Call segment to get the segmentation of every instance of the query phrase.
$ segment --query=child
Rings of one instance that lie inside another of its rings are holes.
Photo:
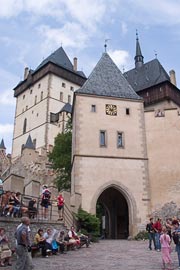
[[[168,269],[170,269],[172,261],[170,255],[171,247],[170,249],[170,244],[171,240],[169,234],[168,236],[167,231],[166,227],[163,227],[161,236],[160,237],[161,248],[162,254],[162,258],[164,270],[165,269],[167,264]]]

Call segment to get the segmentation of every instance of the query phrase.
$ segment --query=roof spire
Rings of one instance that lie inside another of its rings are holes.
[[[2,138],[0,145],[0,149],[4,149],[5,151],[6,148],[4,142],[4,140]]]
[[[139,43],[138,32],[136,28],[136,56],[134,57],[135,63],[135,67],[137,68],[142,67],[143,63],[144,63],[143,60],[144,57],[142,55],[140,45]]]
[[[35,147],[32,141],[32,140],[30,133],[25,144],[23,148],[24,150],[26,148],[31,149],[35,149]]]

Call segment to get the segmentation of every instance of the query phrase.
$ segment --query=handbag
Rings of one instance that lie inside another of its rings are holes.
[[[58,246],[56,240],[53,240],[51,246],[52,244],[52,249],[56,250],[57,248],[58,250]]]

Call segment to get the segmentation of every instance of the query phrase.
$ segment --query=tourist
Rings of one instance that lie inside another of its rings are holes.
[[[167,233],[167,231],[166,227],[163,227],[162,229],[162,233],[160,237],[161,248],[162,256],[163,267],[165,268],[167,266],[169,269],[171,266],[172,261],[170,255],[171,249],[170,245],[171,241],[170,237]]]
[[[46,184],[45,186],[44,184],[43,189],[41,196],[41,200],[42,212],[42,219],[47,220],[48,218],[48,208],[50,204],[51,193],[48,188]]]
[[[60,253],[65,254],[66,252],[65,253],[65,249],[67,246],[67,241],[65,239],[65,234],[64,230],[60,231],[59,232],[56,239],[57,244],[59,245]]]
[[[62,220],[63,219],[64,209],[64,205],[65,201],[61,193],[60,192],[57,198],[57,203],[58,209],[59,219],[57,220]]]
[[[71,228],[68,233],[69,239],[69,243],[72,243],[74,246],[75,247],[79,248],[80,246],[80,240],[76,232],[75,233],[75,229],[74,226],[71,226]]]
[[[155,236],[155,231],[153,222],[153,218],[150,218],[150,222],[146,225],[146,231],[148,232],[149,242],[149,250],[152,250],[152,240],[153,242],[154,248],[156,251]]]
[[[159,251],[161,250],[160,237],[160,236],[162,229],[161,219],[159,217],[156,222],[155,222],[153,226],[155,231],[155,242],[156,250]]]
[[[36,201],[36,199],[32,198],[29,202],[28,206],[28,210],[29,218],[33,218],[34,219],[37,215],[37,207],[35,207]]]
[[[28,227],[30,223],[30,219],[27,217],[22,217],[21,222],[22,220],[22,224],[19,225],[16,230],[15,235],[17,242],[16,252],[17,256],[17,260],[15,266],[15,270],[29,270],[33,268],[32,262],[28,253],[28,250],[30,246],[30,241]]]
[[[173,228],[174,226],[173,238],[176,245],[176,251],[178,256],[178,260],[179,268],[177,269],[180,269],[180,226],[178,220],[175,220],[175,218],[172,222]],[[177,241],[175,241],[175,237],[177,237]]]
[[[53,236],[53,232],[51,228],[46,229],[48,230],[43,234],[43,237],[46,241],[47,252],[50,253],[48,252],[52,252],[52,246]]]
[[[48,247],[46,245],[46,240],[43,236],[43,229],[39,229],[34,238],[34,243],[37,247],[41,249],[42,253],[42,257],[48,257],[46,250]]]
[[[9,241],[5,233],[5,229],[4,228],[0,228],[0,251],[1,249],[0,254],[0,267],[2,267],[6,265],[11,266],[11,262],[10,261],[12,254],[11,249],[10,251],[9,244],[8,246]]]

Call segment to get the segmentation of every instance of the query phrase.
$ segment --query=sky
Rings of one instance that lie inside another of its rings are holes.
[[[74,57],[78,57],[78,70],[81,70],[88,76],[100,58],[104,50],[105,39],[107,41],[107,51],[122,72],[134,68],[134,62],[136,38],[136,29],[137,29],[142,52],[145,63],[155,58],[156,56],[167,72],[174,68],[176,74],[177,84],[180,88],[180,65],[179,61],[180,39],[180,0],[153,0],[149,1],[139,0],[40,0],[0,0],[0,112],[0,142],[3,137],[5,144],[7,153],[11,153],[15,108],[16,100],[13,96],[13,88],[23,79],[24,69],[26,66],[34,70],[44,59],[61,46],[63,47],[72,62]]]

